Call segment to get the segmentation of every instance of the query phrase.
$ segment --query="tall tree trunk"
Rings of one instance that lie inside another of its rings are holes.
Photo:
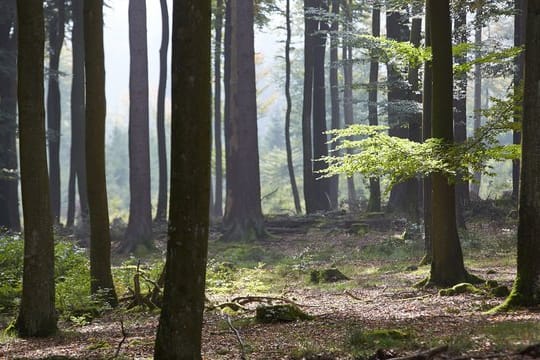
[[[25,337],[37,337],[48,336],[56,331],[57,317],[55,307],[54,258],[54,241],[52,229],[46,152],[43,80],[44,70],[44,31],[43,2],[39,0],[17,0],[18,38],[18,90],[19,128],[21,177],[24,224],[24,255],[22,296],[16,325],[19,335]]]
[[[110,251],[111,246],[109,228],[109,218],[105,168],[105,125],[106,111],[104,50],[103,41],[103,0],[84,0],[84,40],[85,47],[86,107],[85,111],[86,117],[86,167],[88,184],[87,185],[90,227],[90,261],[91,293],[102,296],[112,306],[116,306],[118,303],[111,272]]]
[[[222,37],[223,19],[224,5],[222,0],[217,0],[215,19],[215,38],[214,61],[214,136],[215,158],[215,198],[213,204],[213,216],[220,217],[223,215],[223,167],[222,160],[223,156],[222,147],[222,125],[221,76]]]
[[[75,211],[75,184],[77,184],[80,208],[80,219],[83,225],[87,224],[88,220],[88,204],[86,175],[85,152],[85,84],[84,63],[85,59],[84,48],[83,7],[83,0],[74,0],[72,3],[72,16],[73,20],[72,37],[72,60],[73,68],[71,94],[71,148],[70,173],[68,189],[68,211],[67,215],[66,226],[70,227],[74,225]]]
[[[353,99],[353,74],[352,47],[347,39],[343,39],[342,52],[343,74],[344,81],[343,100],[344,124],[347,126],[354,124]],[[350,212],[355,212],[359,210],[357,196],[355,186],[354,179],[352,176],[347,178],[348,207]],[[352,16],[351,1],[347,0],[343,2],[345,20],[345,35],[349,37],[352,32]]]
[[[420,265],[431,264],[432,258],[432,232],[431,228],[432,224],[432,176],[428,175],[423,178],[423,207],[424,233],[425,253]],[[431,61],[429,60],[424,63],[423,99],[422,126],[422,139],[424,142],[431,137],[431,129],[432,121],[431,117],[432,111],[432,74]],[[431,47],[431,38],[430,19],[431,15],[428,7],[426,5],[425,26],[425,47]]]
[[[339,40],[338,36],[339,26],[339,14],[340,0],[332,0],[331,4],[332,18],[330,30],[330,63],[329,76],[331,100],[331,129],[338,129],[341,127],[340,120],[338,71],[339,64],[338,51]],[[329,200],[333,209],[338,208],[339,175],[335,175],[329,179]],[[334,152],[337,145],[334,141],[330,146],[330,150]]]
[[[166,144],[165,119],[165,97],[167,78],[167,58],[169,42],[169,14],[166,0],[160,0],[162,27],[162,35],[160,51],[160,69],[157,102],[157,130],[158,150],[159,172],[159,181],[158,198],[156,214],[154,218],[156,222],[165,222],[166,218],[168,194],[168,178],[167,163]]]
[[[378,125],[378,89],[379,63],[376,54],[372,53],[370,63],[369,85],[368,98],[368,115],[369,125],[375,126]],[[381,194],[379,178],[370,177],[369,181],[370,185],[370,195],[367,208],[368,212],[381,212]],[[380,36],[380,5],[374,5],[372,12],[372,36],[376,37]]]
[[[482,75],[481,64],[478,63],[474,65],[474,109],[473,128],[475,132],[481,125],[482,93]],[[476,11],[475,41],[475,59],[479,59],[482,55],[481,53],[482,37],[482,24],[481,20],[482,14],[481,2]],[[476,172],[474,175],[474,180],[470,185],[470,194],[475,200],[480,198],[481,172]]]
[[[525,58],[523,115],[522,126],[522,140],[521,175],[519,194],[519,216],[517,252],[517,273],[513,288],[503,307],[530,306],[540,306],[540,261],[540,239],[538,235],[540,231],[540,170],[538,166],[540,162],[540,128],[539,124],[540,114],[540,93],[539,89],[540,79],[540,3],[536,1],[528,1],[526,24],[526,47]]]
[[[0,71],[0,84],[4,84],[0,89],[0,227],[17,232],[21,230],[19,208],[18,183],[18,160],[16,143],[17,123],[16,117],[17,105],[17,73],[16,56],[17,52],[16,15],[16,4],[15,0],[11,0],[0,4],[0,10],[5,18],[4,22],[0,24],[0,61],[3,65],[3,71]]]
[[[48,30],[49,30],[49,66],[47,104],[47,134],[48,142],[50,190],[51,204],[51,209],[54,223],[60,223],[61,196],[60,191],[60,145],[61,123],[61,110],[59,82],[59,63],[64,37],[65,11],[64,0],[54,0],[52,7],[52,12]]]
[[[515,0],[515,11],[516,9],[514,28],[514,46],[523,46],[525,43],[525,28],[527,12],[527,7],[526,0]],[[522,53],[516,57],[516,63],[513,82],[514,82],[514,93],[518,92],[523,79],[524,71],[524,54]],[[512,169],[512,198],[518,201],[519,189],[519,185],[520,163],[519,159],[513,160]],[[515,130],[513,132],[513,144],[519,145],[521,141],[520,132]],[[514,121],[518,122],[521,121],[519,114],[515,114]]]
[[[286,0],[286,31],[287,31],[285,47],[285,59],[286,71],[285,92],[287,105],[285,119],[285,140],[287,159],[287,165],[296,213],[300,214],[302,210],[294,171],[290,133],[290,127],[292,106],[292,102],[290,90],[291,66],[290,53],[291,37],[292,33],[291,28],[291,21],[290,0]]]
[[[466,141],[467,137],[467,112],[466,108],[467,88],[467,74],[463,73],[456,76],[455,86],[454,111],[454,138],[456,143],[462,143]],[[465,207],[469,201],[469,183],[458,176],[455,186],[456,196],[456,208],[457,224],[459,228],[465,228],[465,221],[463,212]],[[468,39],[467,23],[466,22],[467,10],[464,6],[456,10],[454,18],[454,40],[455,44],[460,44],[467,43]],[[463,64],[467,61],[465,53],[464,55],[456,57],[456,64]]]
[[[432,177],[433,186],[432,195],[432,243],[433,247],[430,282],[436,285],[446,286],[455,284],[467,280],[467,273],[464,266],[462,252],[456,225],[455,200],[455,190],[446,176],[440,173],[435,173]],[[443,140],[449,143],[453,143],[453,120],[452,116],[453,100],[453,82],[451,28],[449,1],[428,0],[427,5],[430,13],[432,50],[433,57],[432,62],[433,89],[432,112],[432,136]]]
[[[130,110],[129,133],[130,207],[128,224],[125,235],[122,251],[127,252],[133,251],[139,246],[151,247],[152,228],[150,183],[149,132],[148,81],[148,66],[146,20],[146,0],[129,0],[129,32],[130,54]]]
[[[225,232],[223,236],[223,240],[237,240],[252,241],[266,236],[261,206],[259,163],[255,74],[254,51],[254,6],[251,0],[231,0],[231,38],[230,83],[228,88],[230,92],[228,133],[227,178],[227,184],[226,206],[224,218]]]
[[[155,346],[154,355],[155,359],[201,359],[201,345],[202,327],[205,298],[205,277],[208,237],[209,213],[211,128],[210,47],[210,0],[180,0],[174,2],[173,8],[172,87],[172,98],[171,201],[169,215],[170,222],[166,261],[164,297]]]

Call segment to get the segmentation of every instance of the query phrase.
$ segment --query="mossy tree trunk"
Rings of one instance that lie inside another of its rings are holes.
[[[39,0],[17,0],[18,38],[18,96],[20,157],[24,226],[24,260],[22,297],[16,325],[19,335],[25,337],[36,337],[47,336],[55,332],[57,318],[55,306],[54,259],[54,243],[50,205],[47,166],[43,80],[44,70],[44,29],[43,2]]]
[[[539,235],[540,229],[540,128],[540,1],[529,1],[527,10],[524,91],[522,128],[522,146],[521,169],[519,199],[519,216],[517,254],[517,273],[513,288],[503,307],[528,306],[540,306],[540,239]]]
[[[455,197],[454,186],[449,183],[449,179],[441,173],[435,173],[432,177],[432,261],[429,282],[435,285],[448,286],[467,280],[467,273],[464,266],[462,252],[456,224]],[[428,0],[427,4],[430,15],[430,23],[432,47],[432,81],[433,87],[432,110],[432,137],[442,139],[449,143],[453,143],[453,79],[451,29],[449,0],[442,1]]]
[[[229,121],[226,135],[228,139],[226,208],[223,222],[225,230],[223,240],[251,241],[263,238],[266,234],[261,206],[257,119],[254,49],[254,6],[252,1],[246,0],[230,0],[231,37],[230,70],[230,82],[228,86],[230,99],[228,111]]]
[[[111,272],[110,252],[111,246],[109,228],[109,218],[105,168],[105,121],[106,115],[105,76],[103,34],[103,0],[84,0],[84,25],[86,92],[86,163],[88,186],[88,194],[90,229],[90,261],[91,293],[100,295],[114,307],[118,303]]]
[[[173,4],[172,49],[172,96],[171,201],[169,215],[169,236],[168,240],[163,305],[160,317],[154,352],[155,359],[201,359],[201,337],[205,295],[205,275],[208,239],[211,148],[210,27],[210,0],[178,0]]]

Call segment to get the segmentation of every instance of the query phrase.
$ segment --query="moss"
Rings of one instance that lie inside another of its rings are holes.
[[[317,284],[321,282],[324,283],[334,283],[334,282],[350,280],[351,279],[346,276],[339,270],[334,268],[319,270],[312,270],[310,274],[310,279],[311,283]]]
[[[278,305],[262,305],[257,307],[255,320],[260,323],[267,323],[290,322],[304,320],[310,320],[314,318],[309,315],[296,306],[291,304],[280,304]]]
[[[442,289],[439,291],[439,295],[442,296],[454,296],[459,294],[463,294],[467,293],[472,294],[482,294],[485,292],[484,291],[476,287],[470,283],[460,283],[450,288]]]
[[[510,291],[507,286],[502,285],[501,286],[497,286],[491,289],[490,292],[493,296],[501,298],[503,297],[507,297],[510,293]]]

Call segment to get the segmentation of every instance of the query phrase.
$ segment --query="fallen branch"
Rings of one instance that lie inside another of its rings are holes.
[[[123,321],[124,320],[120,319],[121,331],[123,337],[117,346],[117,348],[114,355],[111,359],[114,359],[118,357],[122,346],[125,341],[127,337],[127,334],[125,330]]]
[[[237,297],[231,300],[231,303],[237,303],[240,305],[244,305],[253,302],[265,302],[270,304],[274,301],[279,301],[300,307],[304,306],[286,298],[280,297],[257,296],[245,296],[243,297]]]
[[[427,360],[431,359],[437,355],[441,353],[446,352],[448,349],[448,345],[444,345],[439,347],[433,348],[423,352],[408,356],[391,358],[393,360]]]
[[[345,290],[344,293],[345,294],[352,298],[353,299],[359,301],[364,301],[364,300],[358,297],[348,290]]]
[[[243,360],[247,360],[247,358],[245,350],[245,345],[239,333],[239,332],[232,324],[230,317],[227,315],[226,317],[227,323],[229,327],[233,332],[240,346],[241,355],[241,359]]]

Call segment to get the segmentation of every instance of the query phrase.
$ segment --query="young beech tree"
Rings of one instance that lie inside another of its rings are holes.
[[[17,0],[18,38],[18,93],[20,153],[24,227],[24,260],[22,297],[16,327],[20,336],[46,336],[56,331],[56,322],[54,272],[54,242],[51,219],[46,154],[43,77],[44,73],[44,31],[43,2],[39,0]]]
[[[90,228],[90,264],[91,290],[92,294],[101,294],[113,307],[118,303],[111,273],[109,219],[105,169],[105,119],[106,115],[105,76],[103,34],[103,0],[84,0],[84,22],[86,90],[86,165],[88,184],[88,197]]]
[[[540,1],[528,1],[528,9],[526,23],[526,40],[522,129],[522,146],[521,169],[519,196],[519,217],[517,254],[517,273],[513,288],[507,300],[499,309],[505,309],[518,306],[536,306],[540,304],[540,241],[538,235],[540,231],[540,151],[540,99]]]
[[[155,345],[154,359],[201,359],[201,338],[204,304],[205,275],[207,252],[209,213],[211,129],[210,72],[210,0],[175,0],[173,7],[172,50],[172,109],[171,186],[169,218],[169,232],[165,270],[165,282],[163,303]]]

